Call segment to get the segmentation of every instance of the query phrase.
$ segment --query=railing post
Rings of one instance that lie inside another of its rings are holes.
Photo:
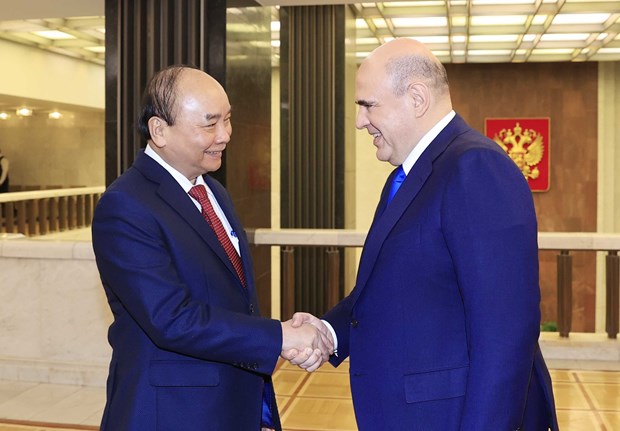
[[[77,216],[76,223],[78,228],[82,228],[85,227],[85,199],[84,195],[77,195],[77,209],[76,218]]]
[[[44,235],[48,233],[48,207],[49,199],[44,198],[42,199],[38,199],[38,216],[39,234]]]
[[[73,229],[77,227],[77,200],[75,196],[69,196],[68,199],[68,228],[69,230]]]
[[[69,198],[66,196],[60,196],[59,199],[59,229],[61,232],[67,230],[69,227]]]
[[[93,215],[93,211],[94,207],[93,202],[93,195],[90,195],[90,194],[85,196],[85,226],[90,226],[92,221]]]
[[[58,206],[59,198],[50,198],[50,204],[49,227],[49,232],[58,232],[59,228],[59,219],[58,221],[59,213],[59,204]]]
[[[557,257],[557,298],[558,330],[561,337],[568,337],[571,330],[572,318],[572,257],[569,253],[569,250],[561,250]]]
[[[290,246],[284,246],[281,251],[282,259],[282,297],[281,312],[282,320],[289,319],[295,311],[295,281],[294,248]]]
[[[17,206],[18,231],[18,233],[24,234],[25,235],[27,234],[26,219],[26,201],[18,201],[16,206]]]
[[[340,252],[338,248],[334,247],[330,247],[326,250],[327,258],[327,293],[325,296],[325,309],[329,310],[339,302],[340,298],[339,288],[340,272]]]
[[[28,231],[27,236],[35,236],[37,233],[37,220],[38,206],[36,200],[27,200],[27,215]]]
[[[14,211],[14,203],[12,202],[7,202],[4,207],[5,211],[6,231],[8,233],[14,233],[15,222]]]
[[[609,339],[616,339],[619,331],[619,318],[620,306],[619,297],[620,275],[620,258],[618,255],[617,251],[609,251],[606,257],[606,331]]]

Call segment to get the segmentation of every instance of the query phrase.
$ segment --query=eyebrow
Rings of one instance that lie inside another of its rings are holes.
[[[208,113],[205,115],[205,119],[208,121],[221,118],[223,116],[220,114],[212,114]],[[230,115],[232,111],[232,107],[225,115],[226,116]]]
[[[376,102],[369,101],[361,99],[360,100],[356,100],[355,103],[360,106],[367,107],[375,106],[376,104]]]

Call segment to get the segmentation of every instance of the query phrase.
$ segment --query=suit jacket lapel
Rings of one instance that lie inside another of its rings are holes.
[[[400,219],[407,208],[419,193],[432,171],[432,165],[435,159],[441,155],[456,136],[469,128],[460,116],[456,115],[452,120],[433,141],[416,162],[393,199],[386,208],[388,189],[395,172],[390,175],[384,189],[372,224],[365,242],[360,260],[355,289],[358,296],[365,285],[374,267],[375,262],[385,240],[395,225]]]
[[[234,275],[237,280],[238,278],[237,274],[233,266],[213,230],[205,221],[202,215],[196,208],[191,199],[171,175],[161,166],[154,160],[148,156],[143,151],[139,153],[134,162],[135,167],[151,180],[158,183],[157,194],[161,197],[165,204],[169,205],[184,220],[193,228]],[[230,216],[230,211],[225,210],[226,215],[230,223],[235,217]],[[225,199],[216,195],[219,204],[222,206]],[[246,280],[248,280],[245,259],[243,259],[244,265],[244,271],[246,271]],[[233,227],[237,232],[237,227],[233,225]],[[240,280],[238,285],[242,287]]]

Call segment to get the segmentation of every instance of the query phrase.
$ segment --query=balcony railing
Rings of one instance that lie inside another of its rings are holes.
[[[79,188],[18,192],[0,194],[0,234],[22,234],[26,236],[34,236],[86,227],[90,226],[94,209],[105,187],[83,187]],[[616,339],[619,331],[620,309],[620,234],[580,233],[539,233],[539,250],[557,250],[557,321],[558,331],[562,337],[568,337],[571,331],[573,298],[572,251],[605,251],[605,331],[609,339]],[[340,249],[348,247],[362,247],[366,237],[367,231],[340,229],[328,230],[314,229],[248,229],[250,244],[281,247],[282,282],[281,287],[281,316],[291,316],[295,310],[295,248],[300,247],[327,247],[324,258],[327,277],[327,290],[323,304],[326,309],[330,308],[341,299],[341,285]]]
[[[94,207],[105,188],[101,187],[86,187],[50,190],[15,192],[0,194],[0,233],[13,234],[22,234],[28,236],[34,236],[63,231],[90,226],[92,219]]]
[[[606,274],[605,278],[606,308],[605,325],[608,338],[616,340],[619,329],[619,314],[620,258],[617,253],[620,248],[620,234],[578,233],[539,233],[538,242],[540,250],[557,250],[557,319],[558,331],[562,337],[568,337],[571,330],[572,314],[572,260],[571,251],[602,251],[607,252],[605,259]],[[282,316],[291,316],[295,310],[295,274],[294,255],[296,247],[318,246],[327,247],[325,256],[327,272],[327,293],[325,297],[325,309],[330,308],[340,300],[340,268],[339,249],[343,247],[362,247],[367,233],[363,231],[342,229],[334,230],[304,229],[253,229],[247,231],[250,242],[256,245],[281,246],[282,283],[281,288],[281,300]]]

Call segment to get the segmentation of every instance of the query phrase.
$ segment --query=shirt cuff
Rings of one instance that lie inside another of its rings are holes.
[[[329,330],[332,336],[333,341],[334,345],[334,350],[333,354],[337,357],[338,340],[335,331],[330,323],[325,320],[321,320]]]

